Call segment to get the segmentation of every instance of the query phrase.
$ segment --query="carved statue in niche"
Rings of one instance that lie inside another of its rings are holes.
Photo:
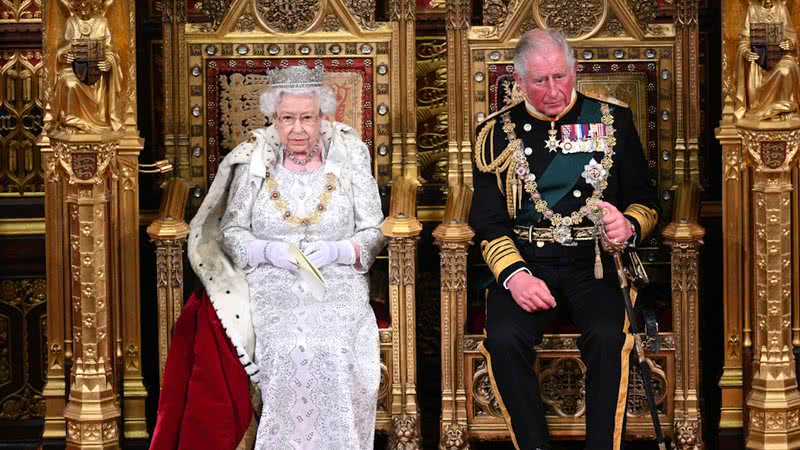
[[[70,13],[64,25],[64,35],[65,45],[60,48],[56,55],[58,69],[52,99],[52,117],[50,117],[50,126],[62,128],[69,132],[80,131],[92,133],[101,133],[120,130],[123,125],[123,98],[121,94],[122,72],[118,55],[111,44],[111,33],[105,13],[114,0],[60,0]]]
[[[740,119],[744,117],[755,120],[777,120],[800,119],[800,69],[798,65],[797,38],[785,0],[757,0],[750,2],[743,30],[740,33],[735,69],[736,77],[736,116]]]

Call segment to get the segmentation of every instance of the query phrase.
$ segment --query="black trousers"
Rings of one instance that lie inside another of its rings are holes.
[[[586,384],[586,449],[591,450],[616,450],[620,448],[626,406],[630,353],[634,340],[628,333],[622,296],[611,259],[604,256],[604,279],[594,279],[594,257],[593,246],[563,247],[550,243],[543,248],[516,242],[534,275],[546,283],[558,303],[555,309],[529,313],[520,308],[503,285],[491,287],[487,301],[486,337],[482,351],[488,360],[491,376],[507,421],[517,450],[550,449],[545,413],[537,377],[533,369],[535,356],[534,346],[542,340],[544,326],[557,316],[556,309],[564,309],[581,333],[578,343],[582,359],[587,367]]]

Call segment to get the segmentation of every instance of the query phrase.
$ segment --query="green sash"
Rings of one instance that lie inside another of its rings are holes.
[[[566,154],[559,151],[554,157],[544,172],[538,179],[538,190],[551,209],[573,188],[584,170],[584,166],[592,159],[595,153],[572,153]],[[602,114],[599,103],[586,99],[582,102],[580,115],[575,123],[580,124],[601,122]],[[530,218],[530,224],[534,224],[541,220],[541,213],[533,209],[533,202],[527,197],[522,209],[530,207],[532,211],[526,211],[520,217]]]

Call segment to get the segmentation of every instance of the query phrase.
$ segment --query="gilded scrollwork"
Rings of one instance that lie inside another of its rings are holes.
[[[7,315],[0,314],[0,385],[1,385],[11,382],[11,355],[12,353],[10,347],[10,329],[9,325],[10,319]]]
[[[256,0],[256,11],[267,26],[276,31],[287,33],[294,33],[306,30],[312,23],[317,15],[321,11],[320,0]]]
[[[235,31],[242,32],[252,32],[256,30],[256,21],[255,17],[248,13],[243,13],[237,20],[235,27]]]
[[[473,376],[472,383],[472,396],[476,405],[476,414],[485,415],[501,418],[503,417],[501,409],[493,388],[491,381],[487,363],[484,359],[480,359]]]
[[[9,23],[25,21],[41,21],[42,15],[42,0],[7,0],[0,2],[0,23]]]
[[[322,27],[322,30],[326,32],[334,32],[339,31],[342,27],[341,23],[338,17],[332,14],[330,14],[325,17]]]
[[[201,12],[210,18],[212,22],[212,27],[216,29],[222,21],[229,10],[231,1],[229,0],[203,0],[200,4],[201,8]]]
[[[649,414],[649,409],[641,373],[637,365],[632,365],[630,375],[628,396],[627,403],[627,415],[630,417],[641,417]],[[651,370],[650,373],[651,384],[656,405],[659,409],[663,413],[664,403],[668,390],[668,386],[665,374],[662,369],[653,362],[654,366],[657,370]]]
[[[417,40],[417,66],[416,70],[417,102],[417,159],[420,172],[425,179],[430,182],[444,182],[447,175],[447,150],[448,128],[447,101],[447,42],[440,39]]]
[[[626,2],[642,25],[649,24],[655,20],[657,15],[659,6],[657,0],[629,0]]]
[[[625,30],[622,24],[616,16],[612,16],[607,19],[605,29],[599,34],[603,36],[616,37],[625,35]]]
[[[346,0],[345,5],[351,13],[357,20],[362,27],[367,30],[373,30],[376,28],[375,15],[375,0]]]
[[[33,389],[27,384],[24,388],[0,400],[0,419],[7,420],[23,420],[39,418],[44,416],[45,412],[45,404],[41,393]]]
[[[542,400],[549,410],[560,417],[579,417],[584,415],[586,406],[585,376],[586,368],[583,362],[577,358],[559,358],[559,359],[542,361],[539,374]]]
[[[502,28],[513,13],[518,0],[486,0],[483,4],[483,23],[486,25]]]
[[[579,0],[570,2],[563,0],[541,0],[537,11],[546,27],[559,30],[569,38],[578,38],[586,36],[599,27],[608,7],[607,1],[601,0]]]

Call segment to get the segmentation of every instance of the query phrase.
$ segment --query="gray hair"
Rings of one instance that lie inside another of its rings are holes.
[[[293,96],[318,97],[320,104],[320,114],[325,115],[335,113],[336,109],[336,98],[331,88],[324,86],[317,87],[297,88],[269,88],[260,95],[260,109],[266,116],[271,117],[276,114],[278,105],[284,96]]]
[[[531,54],[547,49],[561,49],[571,70],[574,70],[576,62],[572,49],[567,41],[566,37],[559,30],[542,30],[536,29],[527,32],[521,36],[515,48],[514,57],[514,70],[524,79],[527,60]]]

